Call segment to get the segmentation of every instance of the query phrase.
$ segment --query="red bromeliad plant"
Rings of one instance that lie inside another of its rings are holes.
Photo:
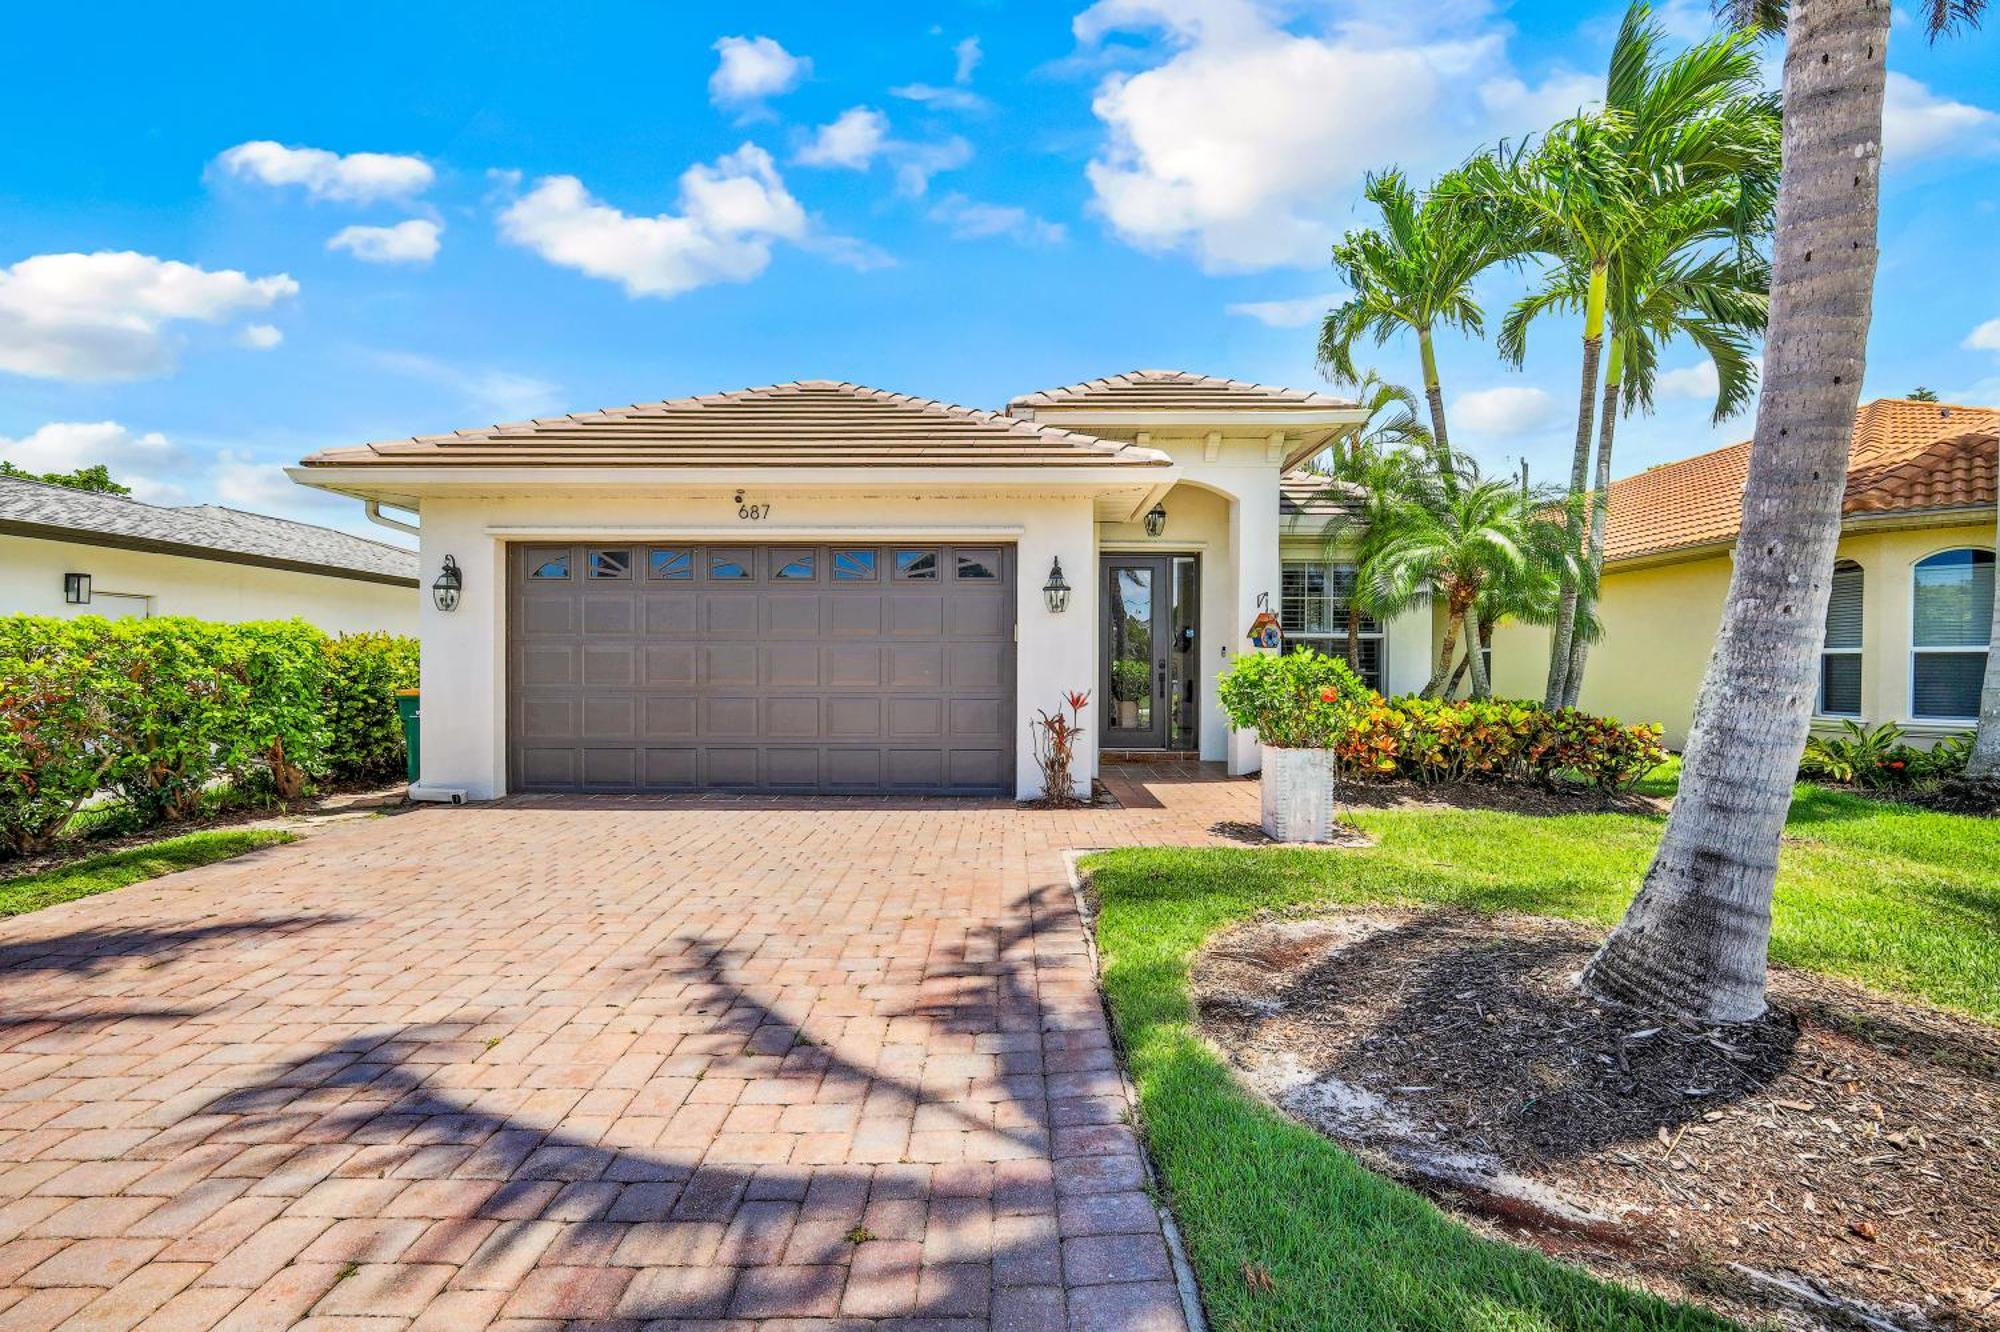
[[[1077,741],[1084,731],[1079,715],[1089,704],[1089,693],[1085,691],[1070,691],[1054,713],[1039,710],[1032,724],[1036,761],[1042,776],[1045,801],[1051,805],[1067,807],[1086,803],[1075,794],[1072,766]]]

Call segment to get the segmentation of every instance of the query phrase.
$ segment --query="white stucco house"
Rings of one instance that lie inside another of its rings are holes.
[[[1214,681],[1241,649],[1261,603],[1282,612],[1289,640],[1344,652],[1343,568],[1321,548],[1340,497],[1299,466],[1361,423],[1366,413],[1343,398],[1172,371],[1140,371],[1024,395],[994,413],[834,381],[802,381],[315,453],[289,472],[298,482],[418,514],[423,583],[456,569],[458,596],[423,599],[423,795],[480,799],[514,792],[727,790],[1041,795],[1030,720],[1074,689],[1091,692],[1091,742],[1079,756],[1080,785],[1110,751],[1196,755],[1247,773],[1259,764],[1252,738],[1229,732]],[[1427,677],[1430,616],[1363,625],[1363,661],[1378,687],[1401,693]]]
[[[0,476],[0,613],[122,618],[178,615],[230,622],[299,617],[330,633],[382,631],[408,635],[418,630],[418,556],[408,549],[319,526],[213,505],[165,506],[26,479]]]

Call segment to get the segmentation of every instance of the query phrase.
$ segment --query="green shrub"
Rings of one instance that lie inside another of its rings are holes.
[[[418,686],[418,645],[416,640],[382,633],[348,634],[326,642],[325,719],[331,734],[327,760],[331,776],[343,782],[391,777],[401,773],[405,759],[405,741],[395,702],[396,690]]]
[[[1412,696],[1388,701],[1378,697],[1360,716],[1338,752],[1345,774],[1359,778],[1397,779],[1443,784],[1489,779],[1537,782],[1551,786],[1575,780],[1608,794],[1629,788],[1666,758],[1658,725],[1628,726],[1573,709],[1550,712],[1533,703],[1505,700],[1439,700]]]
[[[0,842],[17,853],[41,850],[73,826],[85,801],[109,787],[122,802],[94,813],[102,826],[133,830],[197,814],[220,777],[238,797],[296,797],[315,779],[329,774],[345,779],[387,775],[399,767],[404,750],[393,690],[416,683],[417,643],[373,633],[334,640],[303,621],[221,624],[183,618],[119,621],[0,616]]]
[[[1282,748],[1333,749],[1343,741],[1376,697],[1344,662],[1309,649],[1278,655],[1250,652],[1239,655],[1219,680],[1220,703],[1237,729],[1255,729],[1263,743]]]
[[[1843,721],[1838,735],[1809,737],[1799,766],[1799,778],[1825,784],[1885,790],[1904,790],[1932,786],[1965,772],[1973,740],[1970,733],[1943,738],[1927,751],[1903,742],[1904,731],[1894,723],[1884,723],[1870,729],[1852,721]]]
[[[1146,661],[1132,659],[1120,659],[1111,664],[1111,691],[1114,702],[1135,702],[1148,696],[1150,689],[1150,668]]]
[[[42,617],[0,617],[0,839],[17,855],[43,851],[58,837],[85,801],[98,791],[119,752],[110,739],[109,724],[114,698],[131,687],[123,676],[107,669],[102,620],[68,621]]]

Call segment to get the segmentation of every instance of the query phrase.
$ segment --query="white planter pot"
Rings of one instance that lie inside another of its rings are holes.
[[[1266,835],[1279,842],[1322,843],[1334,840],[1336,825],[1336,769],[1333,751],[1318,749],[1290,749],[1262,745],[1261,792],[1261,826]]]
[[[1137,701],[1121,701],[1117,703],[1118,723],[1122,729],[1136,729],[1139,722],[1139,706]]]

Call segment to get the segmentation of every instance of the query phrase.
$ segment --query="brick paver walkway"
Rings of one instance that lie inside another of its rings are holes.
[[[966,802],[530,801],[418,812],[336,828],[297,843],[0,924],[0,1328],[397,1329],[981,1327],[1099,1332],[1184,1327],[1159,1222],[1149,1202],[1061,853],[1070,848],[1204,840],[1255,814],[1255,785],[1190,769],[1122,769],[1112,779],[1127,808],[1058,813]]]

